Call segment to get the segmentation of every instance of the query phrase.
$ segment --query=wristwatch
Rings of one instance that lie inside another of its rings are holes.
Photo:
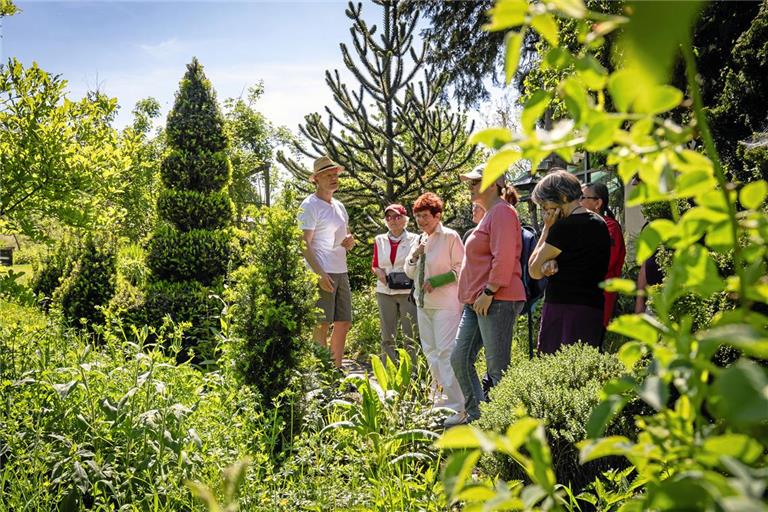
[[[486,286],[483,290],[483,294],[489,296],[493,297],[494,296],[496,292],[487,287]]]

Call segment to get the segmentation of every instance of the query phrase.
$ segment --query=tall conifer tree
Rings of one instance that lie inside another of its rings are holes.
[[[349,3],[346,13],[353,22],[350,32],[356,60],[345,43],[340,44],[344,64],[359,84],[356,91],[342,82],[338,70],[326,71],[326,82],[332,91],[340,113],[326,106],[327,122],[317,113],[308,115],[299,130],[310,146],[297,145],[298,151],[311,159],[325,153],[346,168],[345,181],[337,196],[349,207],[372,205],[382,208],[392,202],[411,203],[422,191],[431,190],[448,195],[458,182],[455,174],[468,165],[473,149],[466,144],[467,135],[466,118],[462,115],[449,112],[441,102],[445,80],[424,64],[425,46],[418,54],[412,42],[419,13],[407,12],[402,2],[395,0],[374,0],[383,10],[383,32],[376,38],[377,26],[369,26],[361,16],[362,5]],[[295,176],[305,181],[309,171],[282,153],[277,158]]]
[[[154,280],[149,286],[145,304],[150,318],[169,313],[175,322],[188,321],[193,325],[186,339],[188,346],[197,345],[209,336],[209,326],[216,311],[216,303],[209,298],[212,293],[220,293],[229,262],[230,254],[232,207],[227,188],[232,172],[226,152],[228,142],[224,130],[224,120],[217,103],[215,93],[196,57],[188,66],[167,121],[166,134],[170,152],[161,165],[161,176],[164,187],[158,199],[158,216],[160,221],[150,241],[147,262]]]

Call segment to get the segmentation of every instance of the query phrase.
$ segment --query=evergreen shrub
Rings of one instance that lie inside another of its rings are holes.
[[[106,306],[115,293],[116,285],[116,244],[111,238],[88,236],[84,242],[76,262],[72,268],[72,272],[62,280],[61,285],[54,294],[54,299],[60,304],[64,318],[72,325],[77,325],[85,318],[89,327],[102,324],[104,319],[104,314],[101,308]]]
[[[57,243],[55,247],[44,256],[31,281],[30,286],[32,290],[40,299],[44,309],[47,307],[56,290],[60,285],[63,278],[70,273],[75,262],[79,251],[76,243],[72,239],[64,238]]]
[[[163,191],[158,199],[158,215],[171,223],[180,231],[188,231],[195,229],[215,230],[226,227],[230,224],[233,214],[233,208],[229,196],[226,192],[214,192],[207,194],[191,190],[178,190],[168,189]]]
[[[171,281],[196,280],[203,284],[210,284],[218,277],[222,276],[226,273],[229,263],[232,239],[230,233],[225,230],[194,230],[185,232],[179,231],[169,226],[162,226],[157,228],[149,244],[147,263],[155,279]]]
[[[161,166],[161,178],[165,188],[158,201],[158,213],[161,220],[150,239],[147,261],[152,281],[146,289],[143,311],[132,311],[138,319],[143,318],[155,325],[168,314],[173,322],[189,322],[183,341],[185,348],[193,348],[197,362],[215,358],[215,334],[211,331],[222,304],[216,296],[222,293],[224,279],[229,268],[234,242],[230,228],[232,210],[225,188],[230,180],[231,168],[226,151],[228,143],[223,120],[215,93],[196,57],[187,67],[167,120],[166,133],[169,152]],[[179,354],[185,359],[189,351]]]
[[[523,414],[543,420],[552,452],[553,466],[558,482],[580,488],[592,481],[604,471],[610,468],[609,463],[615,467],[619,461],[605,459],[581,466],[578,461],[579,451],[574,445],[587,437],[586,427],[591,411],[599,402],[600,391],[605,383],[626,373],[623,365],[614,355],[601,353],[593,347],[581,343],[565,346],[557,353],[523,361],[509,368],[499,384],[492,389],[490,402],[481,404],[481,417],[477,424],[480,428],[504,433]],[[484,459],[483,465],[487,472],[499,475],[506,480],[526,480],[525,471],[509,457],[497,453]],[[626,408],[624,413],[615,419],[610,431],[618,434],[632,436],[635,431],[631,411]]]
[[[268,403],[286,389],[296,374],[296,369],[315,320],[316,280],[303,261],[301,250],[301,232],[295,222],[297,212],[279,207],[262,208],[261,216],[251,235],[252,241],[245,249],[245,265],[233,273],[233,286],[228,293],[228,302],[232,303],[229,322],[231,327],[228,351],[238,374],[244,382],[255,387]]]
[[[161,176],[163,184],[169,188],[177,189],[196,190],[201,192],[221,190],[229,181],[231,174],[231,165],[226,154],[222,151],[212,153],[204,150],[199,153],[186,153],[176,150],[170,152],[163,161],[161,165]]]

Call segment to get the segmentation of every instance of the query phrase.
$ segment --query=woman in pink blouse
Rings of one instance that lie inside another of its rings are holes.
[[[455,346],[451,359],[451,363],[465,398],[465,413],[454,415],[446,419],[445,425],[450,426],[478,419],[480,415],[479,403],[484,396],[481,384],[474,366],[481,347],[485,348],[486,363],[489,376],[494,385],[499,382],[510,361],[511,344],[516,319],[525,303],[525,293],[521,277],[521,227],[516,210],[502,198],[505,183],[502,176],[484,191],[480,190],[483,169],[482,165],[461,177],[471,191],[472,201],[480,204],[487,212],[467,241],[460,275],[458,292],[463,311]]]

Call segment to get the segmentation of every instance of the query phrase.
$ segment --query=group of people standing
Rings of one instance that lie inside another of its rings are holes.
[[[482,191],[483,166],[459,177],[468,187],[477,226],[462,239],[456,231],[442,224],[443,200],[432,192],[423,193],[411,207],[420,234],[408,231],[408,210],[401,204],[389,204],[383,211],[388,232],[375,236],[372,269],[377,278],[376,293],[380,314],[382,354],[394,360],[397,356],[395,343],[398,322],[406,339],[406,349],[415,356],[415,340],[419,339],[436,387],[436,404],[456,411],[444,420],[446,427],[472,421],[480,417],[479,403],[486,397],[474,365],[483,347],[490,384],[497,385],[509,364],[516,320],[527,300],[523,280],[521,224],[515,206],[518,194],[500,178]],[[603,184],[582,185],[575,176],[561,169],[546,174],[533,190],[532,199],[543,211],[544,227],[536,247],[527,263],[531,278],[548,277],[538,339],[538,352],[553,353],[564,344],[583,342],[599,346],[615,305],[615,296],[604,294],[598,283],[620,273],[625,253],[622,231],[608,208],[608,190]],[[337,366],[341,363],[345,338],[351,324],[351,301],[345,255],[356,241],[349,231],[347,214],[342,204],[332,197],[344,168],[324,156],[316,161],[311,178],[317,190],[303,201],[299,218],[306,243],[304,250],[307,263],[319,277],[321,318],[314,339],[325,346],[329,327],[332,323],[331,350]]]

